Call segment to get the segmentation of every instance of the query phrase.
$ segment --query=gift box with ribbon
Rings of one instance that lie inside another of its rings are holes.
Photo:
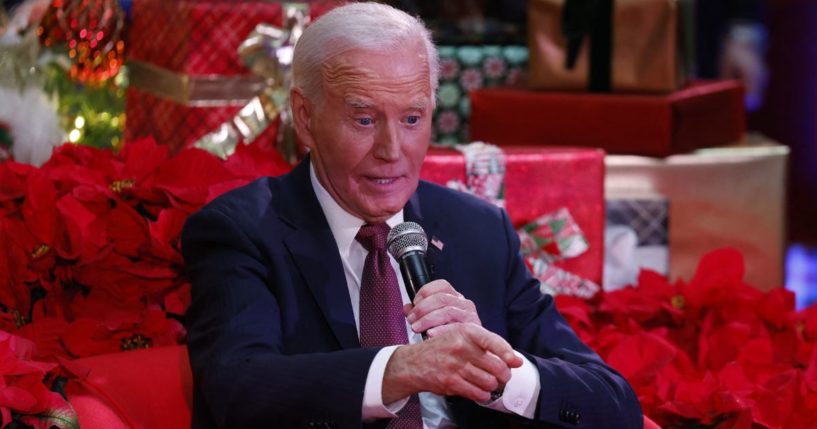
[[[609,153],[661,156],[688,152],[698,148],[719,146],[737,142],[744,137],[746,125],[742,85],[736,81],[703,81],[669,94],[623,94],[561,93],[495,88],[477,90],[471,93],[471,137],[475,140],[489,141],[500,146],[528,144],[562,146],[600,147]]]
[[[669,273],[671,278],[693,279],[698,262],[704,254],[714,249],[727,246],[737,248],[745,257],[745,281],[766,291],[782,285],[785,235],[785,199],[786,167],[789,149],[757,136],[749,136],[746,143],[739,146],[707,149],[688,154],[659,158],[611,155],[606,158],[607,173],[605,187],[608,195],[625,194],[662,194],[669,200]]]
[[[438,46],[440,61],[440,80],[437,95],[438,104],[434,114],[433,141],[443,143],[456,143],[469,140],[468,119],[470,112],[469,92],[481,88],[499,86],[523,86],[527,70],[528,48],[520,45],[501,46],[497,45],[469,45],[467,46]]]
[[[638,283],[638,276],[641,269],[648,269],[668,276],[669,252],[669,201],[664,195],[607,194],[606,201],[605,254],[603,286],[605,290],[613,290]]]
[[[126,112],[128,119],[125,131],[126,141],[151,135],[160,143],[168,144],[174,151],[187,146],[195,145],[223,156],[229,155],[238,143],[259,142],[278,146],[288,152],[294,151],[290,133],[277,133],[276,122],[283,119],[285,126],[292,47],[311,16],[316,16],[332,7],[328,2],[314,4],[269,2],[257,0],[226,1],[222,0],[146,0],[133,3],[133,22],[130,32],[131,47],[128,64],[130,83],[126,98]]]
[[[530,0],[528,12],[528,29],[530,54],[529,81],[532,88],[542,89],[638,92],[670,92],[680,87],[686,79],[685,45],[690,45],[682,31],[681,17],[690,12],[688,0]]]
[[[603,192],[604,154],[602,150],[565,148],[510,147],[502,148],[482,143],[473,143],[449,148],[432,147],[426,157],[421,173],[423,179],[473,194],[507,210],[511,220],[517,228],[528,267],[541,282],[544,292],[589,297],[598,291],[602,275],[603,250],[604,206]]]

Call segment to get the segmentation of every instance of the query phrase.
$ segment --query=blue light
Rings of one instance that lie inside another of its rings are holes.
[[[796,305],[798,310],[805,308],[817,302],[817,247],[808,247],[796,244],[789,247],[786,258],[786,288],[796,294]]]

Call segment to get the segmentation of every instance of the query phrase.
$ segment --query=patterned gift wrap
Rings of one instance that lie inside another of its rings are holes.
[[[423,179],[472,194],[507,210],[512,223],[518,228],[528,267],[541,281],[546,292],[586,296],[592,295],[602,280],[604,217],[604,151],[589,149],[538,147],[498,147],[480,143],[473,143],[452,148],[431,148],[425,160],[421,174]]]
[[[636,284],[640,270],[648,269],[665,275],[669,274],[669,203],[666,197],[660,195],[607,196],[606,203],[605,252],[604,283],[605,290],[614,290],[630,284]]]
[[[669,275],[671,279],[694,277],[699,260],[704,254],[718,247],[734,247],[745,256],[745,281],[763,290],[769,290],[783,284],[784,275],[786,170],[789,149],[757,135],[750,135],[744,145],[702,150],[689,154],[658,158],[610,155],[605,159],[606,173],[605,186],[607,195],[625,195],[646,192],[665,196],[669,202]]]
[[[238,53],[239,47],[260,23],[278,27],[284,25],[284,11],[296,4],[255,0],[142,0],[133,3],[133,20],[128,37],[131,41],[128,62],[131,75],[131,85],[127,91],[125,139],[131,140],[150,135],[159,142],[170,146],[174,151],[192,144],[204,135],[218,131],[219,127],[238,115],[251,99],[269,86],[269,81],[263,77],[252,73],[244,64]],[[308,4],[309,16],[315,17],[331,9],[333,2],[325,1]],[[277,127],[273,125],[259,137],[259,141],[274,140]]]
[[[634,198],[630,199],[620,198],[611,198],[606,201],[606,219],[608,225],[621,225],[629,227],[636,233],[638,246],[644,246],[653,245],[666,246],[668,242],[668,216],[669,208],[667,198],[656,197],[654,198]]]
[[[470,140],[469,135],[468,119],[470,115],[470,105],[469,92],[480,88],[499,86],[520,86],[524,85],[529,50],[524,46],[501,46],[487,45],[483,46],[440,46],[438,49],[440,57],[440,84],[437,96],[438,100],[437,108],[434,116],[433,141],[443,143],[456,143]]]

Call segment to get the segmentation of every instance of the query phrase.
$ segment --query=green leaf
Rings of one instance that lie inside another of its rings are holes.
[[[80,429],[78,417],[72,406],[66,401],[62,407],[49,409],[46,412],[34,415],[20,417],[20,422],[35,429]]]

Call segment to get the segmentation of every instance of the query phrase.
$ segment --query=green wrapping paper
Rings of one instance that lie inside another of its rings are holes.
[[[529,51],[523,46],[507,46],[487,45],[485,46],[442,46],[438,48],[440,59],[440,84],[437,96],[437,107],[434,117],[432,141],[443,143],[458,143],[469,141],[468,119],[470,115],[470,105],[469,92],[480,88],[499,86],[523,86],[525,79]]]

